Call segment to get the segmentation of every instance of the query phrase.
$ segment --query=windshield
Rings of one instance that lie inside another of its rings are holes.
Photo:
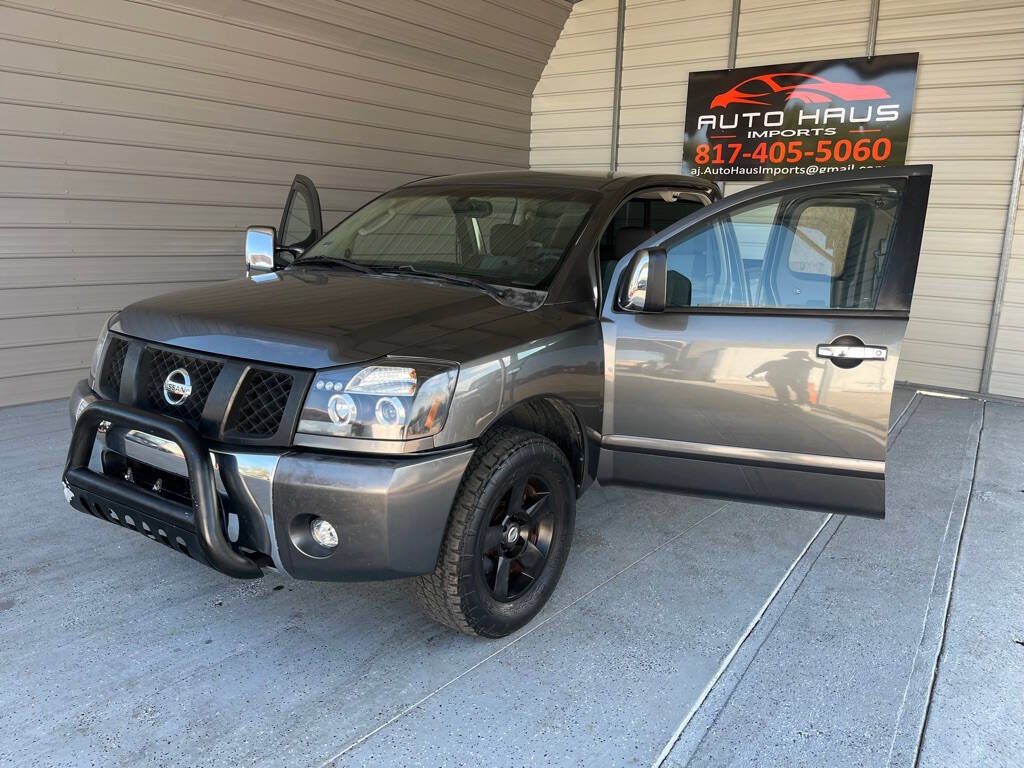
[[[541,289],[551,279],[593,206],[597,194],[577,190],[532,188],[447,187],[433,190],[425,188],[400,189],[376,199],[341,222],[295,263],[326,259],[342,259],[379,270],[411,266],[416,269],[470,277],[497,284]]]

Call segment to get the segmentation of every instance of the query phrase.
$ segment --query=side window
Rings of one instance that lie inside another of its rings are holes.
[[[892,184],[868,183],[860,187],[845,187],[833,194],[799,191],[763,200],[724,213],[666,243],[669,274],[667,301],[668,307],[726,306],[771,307],[803,309],[872,309],[875,305],[895,226],[902,188]]]
[[[761,281],[764,270],[770,236],[773,230],[774,218],[778,210],[775,205],[753,207],[737,212],[730,220],[731,226],[739,258],[738,269],[742,272],[748,301],[752,305],[756,305],[761,299]]]
[[[313,231],[311,220],[312,202],[309,198],[307,191],[301,187],[295,187],[288,203],[288,209],[285,224],[280,235],[280,242],[286,246],[295,246],[301,244],[309,238]]]
[[[698,228],[667,250],[666,306],[678,308],[690,306],[725,306],[743,303],[742,298],[732,295],[739,285],[729,267],[729,250],[726,243],[722,226],[715,222]]]
[[[289,191],[278,232],[278,244],[287,249],[294,249],[297,253],[307,248],[323,234],[322,214],[318,193],[314,184],[309,178],[300,174],[295,176]]]

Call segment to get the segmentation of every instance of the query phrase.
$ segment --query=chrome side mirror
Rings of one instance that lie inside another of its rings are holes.
[[[665,310],[667,274],[667,257],[664,249],[654,248],[637,250],[625,272],[622,291],[619,301],[620,308],[628,311],[641,312],[659,312]]]
[[[274,270],[276,266],[275,257],[275,248],[276,232],[274,227],[258,226],[247,227],[245,242],[245,258],[247,273],[260,272],[269,272]]]

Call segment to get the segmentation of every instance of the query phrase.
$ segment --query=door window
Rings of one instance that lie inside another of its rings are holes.
[[[322,216],[319,195],[313,182],[305,176],[296,175],[291,186],[282,217],[278,235],[278,247],[298,253],[307,248],[323,234]]]
[[[311,220],[312,203],[306,190],[302,187],[297,186],[293,191],[287,209],[287,214],[280,238],[282,244],[286,247],[293,247],[308,240],[313,231]]]
[[[666,308],[741,306],[804,309],[871,309],[875,306],[896,222],[903,187],[894,183],[870,183],[847,187],[833,194],[796,190],[728,211],[666,242],[668,277]]]

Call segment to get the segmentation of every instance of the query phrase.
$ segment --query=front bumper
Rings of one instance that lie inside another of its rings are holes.
[[[469,447],[402,457],[361,456],[299,451],[238,451],[228,446],[210,445],[179,420],[99,399],[83,381],[74,389],[69,406],[74,431],[64,481],[73,507],[97,517],[134,529],[227,574],[245,579],[261,575],[260,567],[271,566],[296,578],[331,581],[383,580],[425,574],[433,570],[454,498],[474,449]],[[325,551],[309,539],[309,524],[316,516],[328,520],[339,533],[339,546]],[[175,496],[164,490],[172,484],[171,480],[188,490]],[[154,477],[162,481],[161,491],[155,493],[149,486]]]

